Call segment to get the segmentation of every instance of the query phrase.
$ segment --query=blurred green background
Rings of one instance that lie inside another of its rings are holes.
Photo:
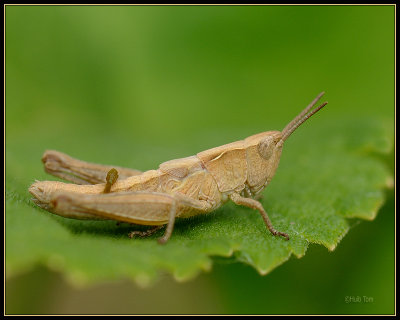
[[[44,149],[56,149],[88,161],[127,166],[143,170],[155,168],[163,161],[188,156],[208,148],[234,141],[265,130],[280,129],[321,91],[325,90],[330,106],[325,118],[338,123],[344,118],[366,117],[394,121],[394,6],[6,6],[6,183],[25,188],[26,178],[44,180],[50,178],[43,171],[40,159]],[[250,267],[218,258],[212,271],[186,283],[177,283],[167,275],[151,288],[141,289],[131,282],[105,283],[82,289],[73,288],[58,275],[40,266],[21,275],[10,278],[6,285],[6,313],[231,313],[268,314],[319,313],[323,314],[364,313],[394,314],[394,196],[390,190],[387,201],[374,222],[362,222],[353,228],[332,254],[324,247],[312,245],[303,259],[293,258],[263,278]],[[359,297],[373,300],[346,303],[346,297]]]

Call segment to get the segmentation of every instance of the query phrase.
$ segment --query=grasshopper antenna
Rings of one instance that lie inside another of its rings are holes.
[[[311,111],[310,110],[315,106],[317,102],[325,93],[326,92],[321,92],[306,108],[287,125],[282,131],[282,141],[284,141],[302,124],[309,118],[323,108],[328,102],[324,102],[319,106]]]

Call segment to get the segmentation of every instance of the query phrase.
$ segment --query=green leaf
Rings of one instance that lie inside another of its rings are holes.
[[[35,178],[43,180],[52,178],[40,172],[40,150],[34,150],[23,140],[17,149],[15,142],[7,149],[6,192],[6,264],[8,276],[24,271],[39,263],[64,273],[67,279],[78,285],[127,277],[144,286],[154,282],[162,273],[170,273],[179,281],[192,278],[201,272],[211,270],[214,258],[223,257],[241,261],[254,267],[263,276],[289,259],[293,253],[298,259],[305,254],[310,243],[318,243],[333,251],[357,219],[373,220],[384,201],[384,189],[391,186],[393,178],[384,160],[391,150],[393,132],[385,122],[378,120],[357,119],[332,121],[328,122],[321,117],[317,120],[317,116],[297,132],[286,142],[277,174],[264,192],[263,205],[270,217],[275,228],[290,235],[290,241],[274,237],[267,231],[260,215],[253,210],[236,206],[230,203],[210,214],[178,220],[170,240],[164,247],[156,242],[163,230],[146,239],[128,239],[127,234],[133,227],[125,223],[118,226],[114,221],[81,221],[62,218],[40,209],[31,202],[27,189]],[[160,157],[158,162],[166,161],[170,151],[161,149],[156,152]],[[125,159],[132,159],[139,154],[133,149],[124,152]],[[232,131],[219,132],[219,137],[236,136]],[[151,146],[142,145],[144,154],[151,154]],[[103,139],[97,138],[94,145],[100,145]],[[189,146],[187,138],[182,140],[185,146]],[[97,162],[108,163],[99,158]],[[202,140],[199,135],[194,141]],[[118,142],[113,147],[121,147]],[[188,155],[183,153],[176,158]]]

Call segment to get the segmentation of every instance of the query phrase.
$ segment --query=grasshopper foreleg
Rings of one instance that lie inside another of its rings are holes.
[[[236,193],[234,193],[230,195],[230,199],[236,204],[245,206],[259,211],[268,229],[274,236],[279,235],[277,236],[282,236],[286,238],[286,240],[290,240],[288,234],[275,230],[268,216],[261,203],[256,200],[249,198],[245,198]]]

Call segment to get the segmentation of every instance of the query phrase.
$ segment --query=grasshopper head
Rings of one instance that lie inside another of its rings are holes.
[[[297,116],[280,132],[278,131],[271,131],[265,132],[251,136],[245,139],[245,145],[246,145],[248,172],[247,183],[252,193],[255,194],[260,193],[263,189],[273,177],[278,167],[283,145],[287,138],[303,123],[314,114],[324,107],[328,103],[325,102],[315,109],[311,110],[324,93],[322,92]]]
[[[278,166],[282,150],[283,144],[281,143],[282,139],[282,133],[278,131],[269,131],[251,136],[245,139],[245,143],[247,156],[247,184],[253,194],[259,193],[273,177]]]

